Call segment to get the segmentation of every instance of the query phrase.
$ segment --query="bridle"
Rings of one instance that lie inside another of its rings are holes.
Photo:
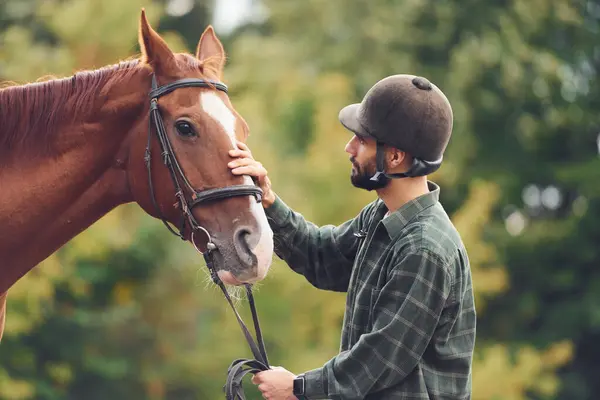
[[[152,88],[149,94],[150,100],[150,108],[148,138],[144,158],[148,174],[150,196],[157,214],[163,223],[171,233],[185,241],[184,232],[188,224],[190,229],[190,240],[198,252],[203,255],[214,283],[220,287],[232,309],[236,317],[255,359],[237,359],[229,366],[227,381],[224,389],[227,400],[245,399],[242,384],[243,377],[249,373],[255,373],[269,369],[269,365],[250,283],[245,285],[256,333],[256,343],[236,309],[225,286],[218,276],[213,264],[212,253],[218,249],[207,230],[200,225],[192,213],[193,208],[202,204],[212,201],[241,196],[254,196],[259,203],[262,197],[262,190],[255,185],[233,185],[214,189],[198,190],[193,187],[187,178],[174,152],[163,122],[158,103],[159,98],[179,88],[191,87],[212,88],[228,93],[227,85],[219,82],[194,78],[184,78],[158,87],[156,76],[152,73]],[[175,196],[178,201],[177,206],[181,212],[181,220],[178,233],[171,227],[164,217],[157,203],[152,180],[151,159],[151,147],[153,130],[155,132],[160,146],[162,159],[169,172],[175,188]],[[203,235],[206,239],[205,248],[197,243],[195,235]],[[183,189],[192,194],[189,200]]]
[[[185,175],[176,157],[166,131],[158,104],[159,98],[179,88],[190,87],[200,87],[209,88],[213,87],[227,93],[227,86],[223,83],[191,78],[183,79],[157,87],[156,75],[152,74],[152,89],[150,93],[150,116],[148,137],[145,158],[148,175],[151,199],[158,214],[164,225],[175,235],[184,239],[184,231],[188,222],[191,229],[191,235],[190,239],[199,252],[203,254],[216,248],[208,231],[199,224],[192,213],[193,208],[206,202],[239,196],[254,195],[260,203],[263,190],[254,185],[235,185],[219,188],[204,190],[198,190],[193,187]],[[154,125],[164,163],[170,173],[175,189],[175,195],[178,201],[178,206],[181,211],[181,220],[179,228],[179,233],[175,232],[167,222],[160,210],[156,201],[151,173],[151,153],[152,125]],[[206,236],[206,250],[201,250],[193,239],[198,232]],[[183,190],[181,181],[191,196],[191,201],[187,199]]]

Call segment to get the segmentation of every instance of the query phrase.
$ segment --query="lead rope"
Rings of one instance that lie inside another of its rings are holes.
[[[216,273],[212,263],[210,250],[203,254],[213,282],[219,286],[234,313],[252,353],[255,359],[246,359],[240,358],[233,361],[229,367],[227,373],[227,381],[223,388],[226,400],[246,400],[243,389],[243,379],[248,373],[255,374],[269,369],[269,365],[266,351],[259,322],[252,290],[252,285],[245,284],[246,291],[248,298],[256,334],[256,343],[235,307],[231,298],[225,286]]]

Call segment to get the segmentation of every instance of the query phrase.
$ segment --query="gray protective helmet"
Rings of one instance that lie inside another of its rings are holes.
[[[345,127],[359,136],[375,138],[377,142],[377,173],[370,179],[377,180],[382,174],[392,178],[398,178],[410,176],[422,176],[433,172],[439,168],[442,162],[443,156],[451,135],[453,123],[453,113],[450,103],[442,91],[425,78],[412,75],[393,75],[380,80],[367,92],[361,103],[348,105],[339,112],[339,120]],[[384,168],[383,145],[386,144],[408,153],[413,157],[413,165],[407,172],[399,174],[385,174]]]

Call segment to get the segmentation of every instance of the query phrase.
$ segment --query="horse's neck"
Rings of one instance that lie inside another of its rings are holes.
[[[75,236],[91,225],[116,206],[129,200],[125,171],[119,167],[119,157],[126,157],[125,136],[130,127],[118,122],[120,117],[114,109],[109,113],[102,110],[107,106],[102,104],[96,109],[92,108],[69,123],[60,127],[60,133],[55,136],[51,147],[61,148],[61,153],[29,159],[25,158],[14,161],[0,170],[0,267],[0,294],[6,290],[23,275]],[[144,95],[139,95],[140,104]],[[40,135],[44,132],[35,132]]]

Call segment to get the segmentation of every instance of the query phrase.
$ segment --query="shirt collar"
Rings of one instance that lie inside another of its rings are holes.
[[[424,210],[436,204],[439,200],[440,187],[432,181],[427,181],[429,192],[409,201],[393,212],[381,221],[387,231],[390,238],[397,236],[406,225],[415,217]],[[385,208],[385,204],[381,201],[381,207]]]

